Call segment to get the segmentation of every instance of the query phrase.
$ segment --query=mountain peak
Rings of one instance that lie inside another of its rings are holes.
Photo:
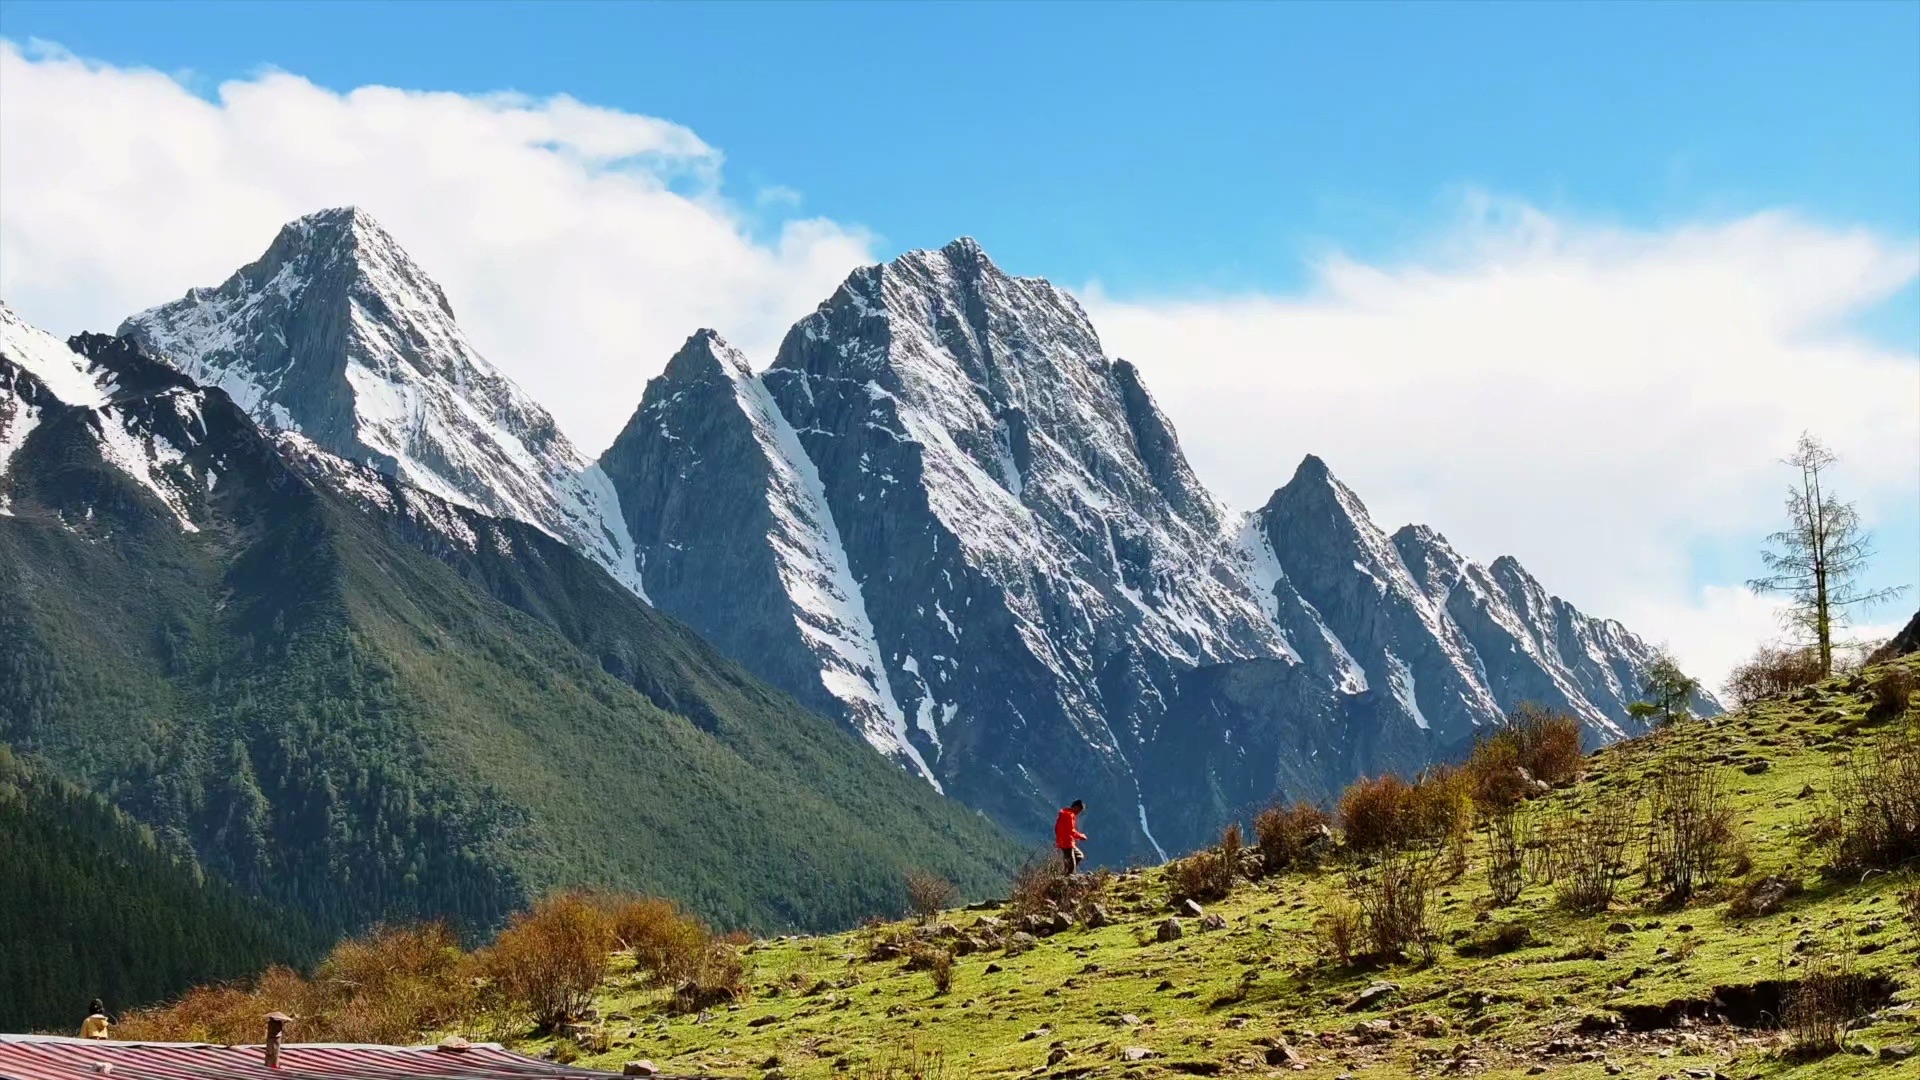
[[[716,331],[710,328],[702,328],[691,335],[669,360],[660,377],[668,383],[719,376],[735,379],[752,376],[751,365],[744,353],[731,345]]]

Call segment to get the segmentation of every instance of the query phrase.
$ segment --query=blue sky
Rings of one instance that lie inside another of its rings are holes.
[[[1300,286],[1306,258],[1330,246],[1374,256],[1417,240],[1463,186],[1481,187],[1552,209],[1638,226],[1792,206],[1818,220],[1914,235],[1920,217],[1920,3],[1716,4],[1123,5],[481,4],[119,4],[9,0],[0,7],[0,32],[17,40],[40,36],[91,58],[190,73],[204,87],[274,65],[340,91],[368,83],[448,90],[559,94],[681,122],[726,153],[729,193],[749,201],[765,188],[798,193],[802,211],[868,226],[893,250],[975,233],[1004,262],[1065,281],[1099,281],[1118,293]],[[1877,333],[1920,337],[1920,295],[1911,290],[1872,321]]]
[[[784,329],[857,263],[971,234],[1009,271],[1045,276],[1081,293],[1108,347],[1139,362],[1204,479],[1237,506],[1257,505],[1307,451],[1323,455],[1390,527],[1430,522],[1476,559],[1512,552],[1570,600],[1666,640],[1700,670],[1720,670],[1765,631],[1771,616],[1739,590],[1779,512],[1776,459],[1804,426],[1823,432],[1847,457],[1845,482],[1882,538],[1873,584],[1920,582],[1920,4],[614,4],[102,3],[1,0],[0,288],[23,313],[60,333],[111,328],[126,313],[218,279],[259,253],[279,222],[322,205],[367,205],[447,288],[469,334],[591,453],[604,446],[674,346],[697,325],[716,325],[765,364]],[[715,152],[650,155],[611,168],[581,148],[603,139],[643,148],[658,134],[650,117],[682,126]],[[561,94],[607,111],[584,119],[552,105]],[[372,85],[411,91],[406,100],[350,93]],[[1912,595],[1870,623],[1911,612]]]

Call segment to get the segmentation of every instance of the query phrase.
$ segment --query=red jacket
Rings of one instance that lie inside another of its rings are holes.
[[[1087,837],[1076,829],[1078,813],[1069,807],[1060,810],[1054,826],[1056,847],[1062,850],[1071,849],[1077,840]]]

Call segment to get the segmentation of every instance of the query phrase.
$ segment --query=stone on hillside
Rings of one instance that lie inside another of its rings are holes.
[[[1017,955],[1032,948],[1038,943],[1034,935],[1023,931],[1012,933],[1009,938],[1005,948],[1007,955]]]
[[[1183,901],[1179,906],[1178,910],[1193,918],[1202,918],[1205,914],[1203,907],[1195,901],[1189,898]]]
[[[1047,1064],[1051,1066],[1060,1064],[1068,1060],[1071,1056],[1070,1052],[1063,1047],[1055,1047],[1049,1053],[1047,1059]]]
[[[1369,985],[1345,1006],[1347,1011],[1359,1011],[1383,1002],[1386,997],[1395,993],[1400,989],[1397,984],[1380,982]]]
[[[622,1070],[622,1074],[628,1076],[654,1077],[659,1075],[660,1069],[650,1060],[642,1059],[625,1063]]]
[[[1224,930],[1227,925],[1225,918],[1215,913],[1204,915],[1200,922],[1201,928],[1206,931]]]
[[[1284,1041],[1266,1050],[1265,1055],[1265,1064],[1277,1066],[1283,1065],[1299,1068],[1304,1068],[1308,1062],[1293,1047]]]
[[[1883,1046],[1879,1049],[1878,1056],[1883,1061],[1900,1061],[1914,1057],[1916,1053],[1915,1047],[1908,1043],[1897,1043]]]
[[[1155,1052],[1149,1048],[1136,1046],[1124,1048],[1121,1052],[1121,1059],[1128,1062],[1136,1062],[1148,1060],[1157,1056]]]
[[[1160,942],[1168,942],[1180,939],[1184,933],[1183,927],[1178,919],[1169,917],[1159,924],[1156,930],[1156,939]]]
[[[1111,915],[1103,905],[1095,903],[1089,906],[1084,919],[1085,925],[1091,929],[1101,928],[1111,924],[1112,920]]]

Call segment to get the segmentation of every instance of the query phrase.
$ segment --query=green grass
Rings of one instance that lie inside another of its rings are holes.
[[[1711,721],[1696,721],[1594,754],[1584,780],[1532,803],[1534,814],[1574,806],[1622,789],[1667,754],[1710,760],[1720,767],[1751,853],[1751,870],[1671,910],[1632,876],[1609,912],[1577,916],[1556,907],[1550,884],[1531,883],[1515,905],[1491,913],[1476,840],[1469,869],[1439,892],[1436,960],[1351,971],[1324,960],[1312,925],[1323,898],[1340,886],[1340,869],[1249,882],[1209,910],[1226,917],[1227,929],[1205,933],[1190,919],[1181,941],[1153,943],[1150,928],[1167,915],[1163,869],[1124,874],[1115,884],[1117,926],[1061,932],[1018,957],[993,952],[960,957],[950,992],[936,995],[928,974],[864,957],[875,935],[911,931],[907,923],[831,936],[767,939],[749,946],[754,992],[744,1004],[694,1017],[669,1014],[661,994],[621,969],[604,986],[593,1027],[611,1048],[580,1060],[605,1067],[644,1057],[673,1072],[759,1077],[770,1060],[795,1079],[870,1075],[910,1053],[937,1054],[944,1077],[1163,1077],[1219,1067],[1221,1075],[1272,1075],[1263,1041],[1284,1039],[1309,1061],[1303,1076],[1523,1075],[1543,1065],[1556,1077],[1687,1077],[1689,1068],[1734,1077],[1914,1076],[1920,1060],[1884,1065],[1873,1054],[1887,1043],[1919,1044],[1920,932],[1902,920],[1895,894],[1920,884],[1915,869],[1844,880],[1821,876],[1821,849],[1805,836],[1839,752],[1873,733],[1859,727],[1865,697],[1835,680],[1799,700],[1769,702]],[[1853,1051],[1808,1063],[1787,1060],[1778,1031],[1711,1024],[1607,1035],[1580,1034],[1581,1018],[1711,996],[1715,989],[1797,977],[1795,946],[1804,938],[1848,953],[1860,974],[1888,976],[1903,984],[1893,1007],[1848,1036]],[[1772,915],[1743,921],[1728,916],[1726,899],[1740,883],[1771,873],[1797,875],[1808,890]],[[1469,957],[1456,948],[1495,921],[1524,923],[1535,943],[1504,955]],[[1399,988],[1375,1007],[1347,1011],[1355,994],[1377,980]],[[1349,1037],[1357,1024],[1379,1019],[1396,1025],[1379,1043]],[[1157,1056],[1132,1065],[1121,1058],[1125,1047],[1147,1047]],[[986,912],[954,911],[944,917],[964,929]],[[551,1036],[520,1043],[536,1054],[552,1048]]]

